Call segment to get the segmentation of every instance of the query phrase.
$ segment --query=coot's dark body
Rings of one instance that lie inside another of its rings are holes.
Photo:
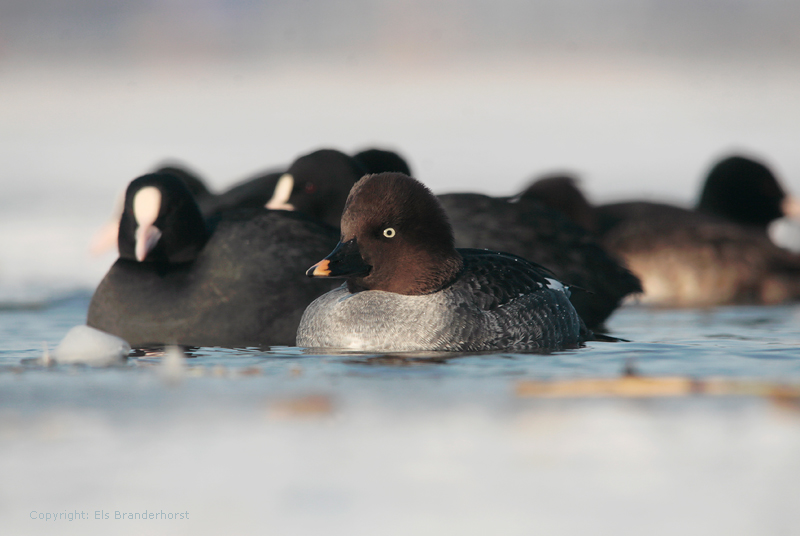
[[[243,181],[216,195],[206,199],[198,199],[198,203],[204,215],[210,216],[232,210],[243,208],[257,208],[264,207],[273,194],[276,185],[283,171],[269,171],[247,180]]]
[[[709,306],[727,304],[775,304],[800,299],[800,256],[774,245],[763,231],[755,226],[742,226],[718,216],[658,203],[630,202],[597,207],[598,220],[603,230],[602,243],[611,251],[623,258],[632,271],[638,275],[645,290],[642,299],[645,303],[669,306]]]
[[[765,231],[767,224],[781,215],[787,199],[782,188],[770,170],[761,163],[739,156],[733,156],[716,163],[708,174],[696,210],[660,203],[641,201],[620,202],[593,207],[584,199],[573,178],[563,177],[540,180],[530,186],[527,192],[553,207],[559,207],[575,221],[596,233],[598,241],[609,251],[620,258],[641,281],[644,291],[640,298],[641,302],[664,306],[710,306],[726,304],[770,304],[800,299],[800,257],[773,244]]]
[[[90,303],[87,324],[125,339],[134,347],[168,344],[199,346],[245,346],[292,345],[302,312],[313,299],[332,288],[330,282],[310,280],[304,276],[305,269],[335,246],[340,235],[337,230],[301,214],[263,209],[233,211],[220,216],[209,233],[187,189],[164,174],[153,174],[133,181],[129,190],[120,230],[120,258],[111,268],[96,290]],[[129,236],[138,229],[130,201],[141,187],[160,188],[163,207],[153,225],[162,231],[161,239],[147,252],[146,258],[138,260],[134,254],[138,237]]]
[[[588,232],[572,222],[558,211],[546,207],[535,201],[523,199],[513,202],[507,199],[464,193],[438,196],[452,224],[457,248],[486,248],[518,255],[548,268],[555,274],[556,278],[573,287],[571,301],[589,329],[597,329],[620,304],[626,295],[642,291],[638,279],[610,256],[592,237]]]

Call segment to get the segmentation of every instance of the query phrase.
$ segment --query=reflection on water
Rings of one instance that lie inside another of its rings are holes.
[[[610,333],[630,342],[588,342],[584,348],[539,354],[463,354],[440,352],[423,352],[392,354],[324,351],[287,347],[261,348],[184,348],[189,370],[219,367],[234,370],[256,366],[266,372],[277,366],[283,368],[296,365],[320,375],[335,377],[344,372],[379,377],[383,374],[396,374],[390,369],[426,366],[433,374],[456,378],[488,377],[524,374],[539,378],[573,376],[619,376],[627,369],[643,375],[746,376],[780,379],[800,378],[800,306],[786,305],[766,307],[722,307],[707,309],[659,309],[631,306],[620,309],[609,321]],[[22,359],[39,356],[45,343],[54,348],[70,327],[84,322],[90,294],[80,292],[36,302],[0,304],[0,366],[19,365]],[[130,371],[159,364],[164,349],[150,350],[134,350],[125,369]],[[62,373],[75,374],[69,367],[59,368]],[[94,374],[88,369],[81,369],[87,374]]]

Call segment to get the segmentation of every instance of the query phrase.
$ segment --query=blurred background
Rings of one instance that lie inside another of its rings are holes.
[[[760,158],[772,166],[789,191],[800,192],[800,3],[787,0],[641,0],[481,1],[305,0],[258,2],[251,0],[167,0],[136,2],[117,0],[0,0],[0,299],[29,300],[78,287],[93,288],[116,256],[112,253],[98,260],[87,255],[91,234],[110,216],[115,200],[130,180],[167,160],[185,163],[218,190],[322,146],[352,152],[372,145],[398,150],[408,159],[416,176],[437,192],[477,191],[500,195],[513,193],[538,174],[554,171],[574,171],[594,202],[642,196],[685,204],[693,204],[702,178],[716,159],[735,151]]]

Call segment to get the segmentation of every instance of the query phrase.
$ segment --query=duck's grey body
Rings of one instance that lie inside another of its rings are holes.
[[[459,250],[464,260],[464,270],[453,283],[440,291],[423,295],[406,295],[376,290],[351,293],[345,285],[318,298],[305,311],[298,330],[297,341],[298,346],[349,349],[367,351],[420,351],[433,350],[456,351],[529,350],[575,347],[586,338],[587,330],[570,302],[566,289],[557,281],[546,276],[540,267],[516,256],[482,250]]]

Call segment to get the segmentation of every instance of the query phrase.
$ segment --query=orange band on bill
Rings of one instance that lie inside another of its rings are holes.
[[[329,276],[331,272],[329,266],[330,260],[325,259],[314,265],[313,276],[318,276],[325,277]]]

